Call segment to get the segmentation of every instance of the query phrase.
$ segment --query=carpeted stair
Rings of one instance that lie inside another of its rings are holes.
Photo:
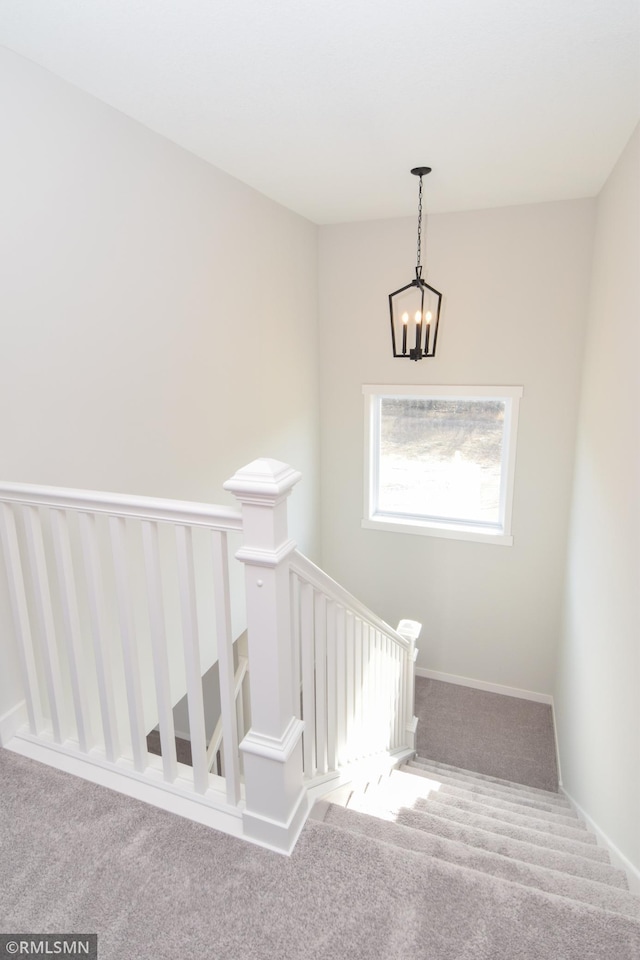
[[[419,757],[377,783],[360,788],[343,787],[315,805],[314,817],[328,831],[327,842],[334,843],[349,833],[381,846],[396,863],[399,849],[408,859],[423,858],[428,865],[429,887],[424,890],[424,910],[431,910],[432,885],[439,882],[459,892],[461,916],[467,911],[468,898],[482,899],[485,906],[477,942],[452,945],[452,956],[470,958],[499,956],[502,943],[515,936],[519,948],[514,957],[562,960],[640,960],[640,899],[629,891],[625,873],[611,865],[609,854],[584,825],[563,795],[468,771]]]

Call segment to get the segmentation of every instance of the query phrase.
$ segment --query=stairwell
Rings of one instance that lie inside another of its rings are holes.
[[[404,619],[395,631],[299,552],[287,535],[286,499],[299,477],[297,471],[275,460],[258,460],[241,469],[224,486],[238,497],[243,510],[116,494],[5,484],[0,489],[0,525],[24,696],[0,720],[1,762],[10,774],[3,782],[0,827],[15,853],[12,874],[20,880],[3,894],[17,928],[33,929],[43,914],[58,929],[98,929],[109,957],[174,957],[185,913],[210,960],[212,898],[217,898],[216,948],[221,960],[281,956],[311,960],[343,956],[382,960],[640,960],[640,902],[563,795],[544,789],[556,782],[538,781],[536,787],[491,777],[415,756],[418,718],[414,713],[416,642],[421,625]],[[248,658],[234,654],[230,554],[243,564]],[[174,671],[182,661],[192,765],[177,756]],[[216,709],[203,693],[203,672],[216,660]],[[364,769],[377,780],[328,790]],[[98,914],[86,899],[87,883],[110,907]],[[132,892],[154,883],[156,898],[144,894],[132,912]],[[72,881],[78,884],[79,914],[63,889]],[[214,606],[198,617],[202,588]],[[96,805],[105,805],[104,823],[96,830]],[[243,680],[250,660],[251,678],[244,705]],[[312,820],[307,821],[310,799],[321,795]],[[453,715],[471,724],[469,710],[454,708]],[[104,851],[108,851],[110,883],[105,891]],[[233,554],[228,537],[238,535],[243,545]],[[165,567],[172,572],[167,610]],[[127,943],[134,935],[142,946],[134,954]],[[150,742],[146,734],[157,718],[159,729]],[[69,772],[93,784],[68,783]],[[123,795],[97,797],[104,786]],[[451,712],[439,719],[449,735]],[[79,859],[90,866],[76,877]],[[495,746],[495,729],[484,738]]]
[[[629,960],[640,957],[640,898],[629,891],[626,874],[612,865],[609,857],[564,796],[419,757],[375,783],[343,786],[315,804],[312,817],[328,834],[325,842],[339,845],[348,835],[378,846],[382,858],[404,858],[408,862],[421,861],[425,871],[424,910],[438,917],[442,910],[442,888],[461,901],[459,935],[448,934],[449,939],[424,956],[462,958],[509,956],[511,942],[514,960],[528,957]],[[469,913],[475,917],[476,933],[469,935]],[[478,920],[478,903],[482,904],[482,920]]]

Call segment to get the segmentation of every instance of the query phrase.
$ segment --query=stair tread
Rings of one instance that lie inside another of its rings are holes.
[[[454,956],[494,958],[516,957],[520,960],[540,960],[541,956],[566,960],[602,960],[607,957],[623,960],[637,960],[640,943],[640,921],[618,913],[480,872],[411,850],[335,827],[328,823],[310,823],[303,833],[298,848],[308,859],[322,858],[328,847],[333,853],[336,869],[353,873],[356,864],[366,865],[366,883],[396,892],[396,910],[420,923],[419,932],[410,940],[385,941],[384,948],[388,957],[423,956],[425,949],[433,957],[453,957],[452,943],[466,946]],[[408,899],[408,891],[418,891],[417,898]],[[368,919],[375,924],[373,911]],[[420,903],[429,908],[420,911]]]
[[[432,785],[430,789],[460,797],[497,808],[519,813],[528,812],[541,819],[550,819],[579,829],[581,822],[578,817],[567,808],[564,812],[558,813],[538,807],[531,806],[512,799],[507,800],[499,797],[485,794],[471,790],[461,786],[439,780],[425,771],[414,767],[402,766],[392,775],[400,774],[425,780]]]
[[[559,798],[566,801],[566,799],[560,791],[552,791],[522,783],[475,771],[469,770],[440,761],[415,755],[414,760],[419,764],[470,776],[479,780],[520,790],[536,795],[540,795],[541,799],[548,797],[555,799]]]
[[[606,850],[594,843],[587,843],[571,838],[562,837],[543,830],[535,830],[525,826],[506,823],[484,815],[478,811],[473,812],[465,811],[438,803],[437,799],[431,797],[427,799],[417,799],[414,808],[416,812],[430,813],[463,825],[474,826],[488,831],[548,848],[572,853],[596,861],[609,863],[609,856]]]
[[[407,765],[411,769],[423,770],[445,783],[458,784],[466,789],[489,796],[493,796],[536,808],[545,809],[551,812],[557,812],[563,815],[572,815],[574,811],[569,802],[559,797],[555,799],[540,798],[536,795],[484,781],[459,773],[453,774],[449,771],[432,768],[411,760]]]
[[[324,818],[325,823],[431,857],[440,859],[483,873],[595,906],[601,909],[640,919],[640,898],[626,890],[591,880],[566,874],[546,867],[517,861],[499,854],[469,846],[463,843],[420,831],[392,821],[380,820],[358,811],[327,803]]]
[[[435,791],[432,798],[440,805],[471,812],[481,812],[483,816],[490,817],[491,819],[524,826],[538,831],[551,833],[557,836],[561,836],[591,845],[597,845],[596,837],[588,831],[585,824],[577,821],[574,826],[569,826],[561,822],[549,819],[541,819],[535,816],[535,811],[531,810],[526,813],[518,813],[485,804],[480,805],[473,799],[469,800],[456,796]]]
[[[531,863],[600,881],[615,886],[626,888],[627,882],[624,872],[613,867],[608,863],[602,862],[576,854],[505,836],[492,830],[456,823],[450,819],[412,809],[417,800],[424,798],[424,788],[420,778],[415,778],[409,774],[398,774],[394,773],[383,784],[366,793],[354,793],[349,801],[349,808],[385,819],[391,819],[419,830],[427,830],[452,839]]]
[[[615,886],[626,888],[627,883],[624,873],[608,864],[585,858],[575,854],[545,847],[497,834],[481,828],[456,824],[449,820],[419,811],[404,809],[397,814],[396,821],[415,828],[438,833],[451,839],[458,839],[463,842],[527,862],[549,867],[575,875],[582,876]],[[373,812],[371,805],[368,809]]]

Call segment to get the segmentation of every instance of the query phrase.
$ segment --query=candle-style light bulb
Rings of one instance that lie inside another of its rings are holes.
[[[403,333],[402,338],[402,352],[404,356],[406,354],[407,346],[407,329],[409,318],[408,312],[402,314]]]
[[[416,311],[415,316],[416,330],[415,349],[417,360],[422,356],[422,349],[421,345],[422,335],[422,315],[421,311]]]
[[[431,311],[427,311],[425,315],[426,323],[425,348],[425,357],[429,352],[430,324],[432,319],[432,315]]]

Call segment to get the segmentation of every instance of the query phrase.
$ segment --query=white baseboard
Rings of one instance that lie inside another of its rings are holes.
[[[76,752],[77,744],[72,746],[61,745],[32,736],[22,729],[4,747],[13,752],[185,818],[283,855],[290,855],[309,813],[309,805],[306,790],[301,789],[299,805],[283,832],[280,824],[263,819],[263,831],[256,831],[256,816],[247,814],[244,799],[235,807],[230,806],[222,794],[213,799],[211,789],[204,795],[194,793],[189,782],[191,768],[185,768],[186,781],[183,789],[178,783],[180,776],[173,785],[163,780],[161,759],[149,755],[149,766],[144,774],[135,771],[130,760],[122,759],[115,765],[106,761],[97,749],[87,755]],[[270,831],[265,828],[272,824]]]
[[[589,828],[596,836],[601,845],[608,849],[613,866],[626,872],[631,892],[640,895],[640,871],[618,848],[592,818],[571,795],[564,787],[564,793]]]
[[[553,705],[553,697],[549,694],[545,694],[504,685],[440,672],[416,666],[415,672],[416,676],[464,686],[513,697]]]
[[[0,746],[4,747],[27,721],[26,702],[23,700],[0,717]]]

